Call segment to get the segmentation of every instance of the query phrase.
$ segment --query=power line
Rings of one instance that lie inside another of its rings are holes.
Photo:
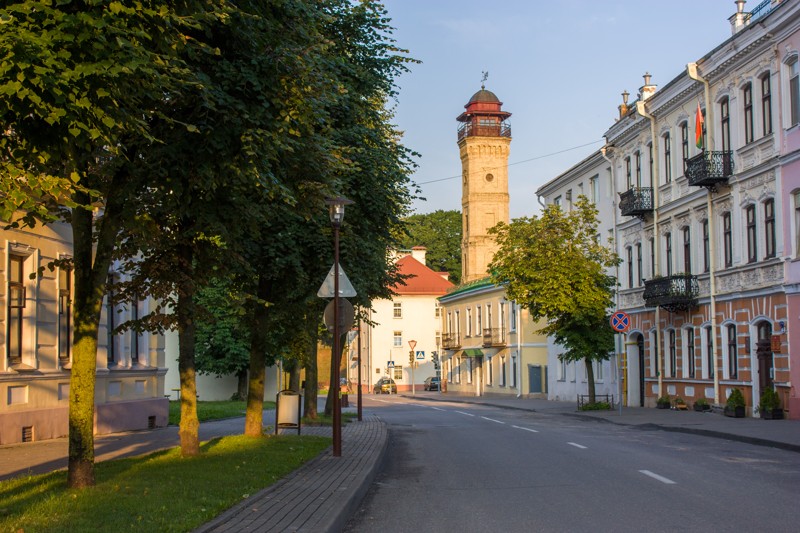
[[[570,151],[592,145],[600,142],[604,142],[604,139],[601,139],[569,148],[535,157],[507,164],[507,166],[511,166],[529,162],[549,157]],[[417,182],[417,185],[423,185],[454,179],[460,178],[460,175],[455,175],[453,176],[436,179],[423,182]]]

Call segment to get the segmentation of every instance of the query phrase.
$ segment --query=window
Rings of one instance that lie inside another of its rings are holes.
[[[506,378],[507,372],[506,365],[505,356],[501,356],[500,362],[501,376],[501,381],[500,386],[501,386],[505,387],[507,382],[507,376]]]
[[[71,317],[72,313],[71,304],[72,269],[68,267],[61,267],[59,270],[59,303],[58,307],[59,321],[59,331],[58,335],[59,349],[58,355],[60,363],[63,365],[69,362],[70,358],[72,341],[71,336]]]
[[[795,56],[790,65],[789,91],[790,95],[790,126],[794,126],[800,122],[800,65],[797,56]]]
[[[707,369],[706,378],[713,379],[714,375],[714,366],[713,333],[711,325],[704,328],[706,333],[706,361]]]
[[[403,380],[403,367],[401,366],[396,366],[394,367],[393,368],[393,379],[398,381]]]
[[[722,215],[723,229],[723,241],[724,261],[725,267],[731,267],[733,263],[732,238],[731,215],[730,213],[725,213]]]
[[[704,272],[709,272],[710,265],[709,258],[710,251],[709,232],[709,223],[707,219],[702,221],[703,241],[703,246]]]
[[[635,151],[635,178],[637,187],[642,187],[641,174],[641,155],[639,151]]]
[[[664,145],[664,173],[665,183],[671,183],[672,178],[671,173],[671,147],[670,134],[666,133],[663,137]]]
[[[772,133],[772,114],[771,97],[770,74],[766,73],[761,78],[762,115],[762,131],[765,136]]]
[[[139,333],[134,329],[130,329],[131,339],[131,364],[137,364],[139,361]],[[131,303],[131,320],[137,321],[139,318],[139,300],[137,296]]]
[[[603,368],[604,366],[602,361],[595,361],[593,364],[595,365],[594,372],[594,377],[596,382],[602,382],[603,378]]]
[[[737,349],[736,326],[730,323],[727,327],[727,348],[729,379],[737,379],[738,375],[738,362]]]
[[[487,303],[486,308],[486,323],[485,328],[491,328],[493,327],[492,314],[492,305]]]
[[[632,178],[632,166],[630,157],[625,157],[626,174],[626,178],[627,188],[629,190],[633,187]]]
[[[517,379],[516,381],[517,373],[517,360],[515,356],[512,356],[511,361],[512,359],[511,378],[511,387],[516,387],[517,385]]]
[[[676,334],[675,330],[669,330],[668,338],[669,346],[669,376],[674,378],[677,374],[677,357],[676,338]]]
[[[650,274],[651,278],[655,276],[655,251],[654,238],[651,237],[649,240],[650,250],[650,267],[651,265]]]
[[[470,384],[473,382],[473,359],[472,357],[468,357],[466,358],[467,366],[467,383]]]
[[[643,281],[642,258],[642,247],[640,242],[636,244],[637,268],[637,286],[642,286]]]
[[[396,347],[401,347],[403,346],[402,339],[402,331],[394,331],[393,334],[393,346]]]
[[[467,327],[466,336],[468,337],[472,337],[472,330],[473,326],[472,315],[472,310],[471,308],[467,308],[466,313]]]
[[[694,328],[687,328],[686,331],[687,348],[686,357],[686,363],[688,366],[688,378],[695,378],[696,372],[695,349],[695,335]]]
[[[486,385],[491,386],[493,382],[493,363],[492,358],[488,358],[487,361],[487,374]]]
[[[554,198],[553,203],[555,205],[560,207],[562,203],[561,196],[557,196],[559,197]]]
[[[510,331],[516,331],[517,313],[517,307],[516,302],[511,302],[510,309],[511,316]]]
[[[683,249],[684,271],[685,274],[692,274],[691,255],[691,244],[690,227],[684,227],[682,231],[683,235]]]
[[[435,302],[435,318],[441,318],[441,308],[439,303],[437,302]]]
[[[593,203],[597,203],[599,199],[599,179],[598,181],[599,176],[596,175],[592,177],[591,176],[590,181],[591,200]]]
[[[106,310],[107,345],[107,365],[113,364],[117,361],[116,348],[116,336],[114,332],[116,325],[115,317],[116,313],[114,302],[115,293],[114,292],[115,279],[113,274],[109,272],[107,283]]]
[[[655,183],[654,170],[653,147],[653,143],[648,143],[647,148],[648,146],[648,167],[649,175],[651,186]]]
[[[461,358],[457,356],[456,361],[456,366],[454,374],[455,382],[460,384],[461,382]]]
[[[482,321],[482,308],[479,304],[476,309],[476,328],[479,335],[482,334],[482,328],[483,330]]]
[[[633,253],[632,249],[629,245],[626,249],[627,258],[628,286],[631,289],[634,285],[634,274]]]
[[[771,258],[776,256],[775,247],[776,243],[775,228],[774,199],[768,199],[763,202],[764,210],[765,245],[765,258]]]
[[[402,318],[402,303],[400,302],[394,302],[393,305],[393,317],[397,319]]]
[[[683,169],[684,175],[686,171],[687,161],[689,158],[689,128],[687,122],[683,122],[680,126],[681,134],[681,142]]]
[[[559,364],[559,373],[558,380],[561,381],[566,381],[566,374],[567,372],[566,361],[563,357],[559,356],[558,358]]]
[[[720,109],[721,131],[722,138],[721,145],[723,151],[730,151],[730,126],[729,105],[729,101],[728,97],[724,97],[720,102]]]
[[[7,343],[8,349],[7,356],[9,365],[15,365],[22,364],[23,314],[26,303],[26,298],[23,273],[24,257],[10,254],[9,259],[7,311],[8,329]]]
[[[672,273],[672,242],[671,233],[667,232],[665,235],[666,259],[666,275],[671,277]]]
[[[752,102],[752,84],[748,83],[743,87],[744,109],[744,127],[745,143],[751,143],[754,139],[753,113]]]
[[[751,205],[746,207],[747,246],[748,252],[748,262],[751,263],[757,261],[757,245],[756,240],[757,236],[756,225],[756,219],[755,206]]]

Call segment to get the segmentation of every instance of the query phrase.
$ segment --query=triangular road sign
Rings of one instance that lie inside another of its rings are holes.
[[[321,298],[334,298],[335,265],[333,265],[318,291],[317,296]],[[350,297],[355,297],[357,294],[354,288],[349,280],[340,263],[339,268],[339,296],[347,298]]]

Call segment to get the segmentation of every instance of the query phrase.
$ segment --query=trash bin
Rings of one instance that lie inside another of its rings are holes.
[[[278,434],[278,429],[291,429],[296,428],[299,436],[301,429],[301,402],[302,396],[296,391],[286,389],[279,392],[276,397],[276,413],[275,434]]]

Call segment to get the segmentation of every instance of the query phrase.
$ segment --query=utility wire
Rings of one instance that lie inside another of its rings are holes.
[[[549,157],[591,145],[605,141],[602,139],[558,151],[508,164],[507,166],[511,166],[529,162]],[[460,178],[461,174],[453,176],[415,183],[418,185],[423,185],[428,184]]]

